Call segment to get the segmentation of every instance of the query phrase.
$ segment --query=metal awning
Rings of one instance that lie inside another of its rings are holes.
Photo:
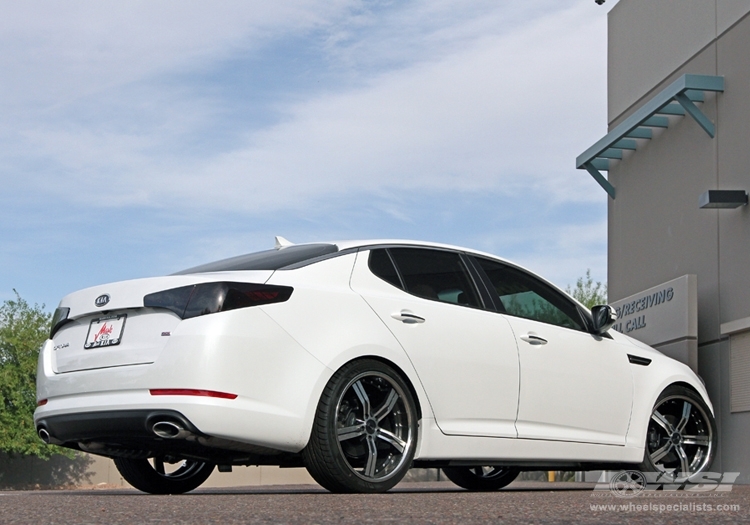
[[[682,76],[659,93],[624,121],[576,158],[576,169],[586,169],[591,175],[607,192],[611,198],[615,199],[615,189],[600,172],[609,170],[610,159],[623,159],[623,150],[637,150],[637,139],[652,139],[652,128],[667,128],[669,123],[668,116],[690,114],[712,139],[715,134],[715,126],[694,103],[704,101],[704,91],[724,92],[724,78],[720,76],[696,75],[687,74]]]

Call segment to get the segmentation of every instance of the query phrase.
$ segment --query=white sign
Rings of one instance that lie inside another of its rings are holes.
[[[616,330],[650,345],[656,345],[688,338],[697,338],[697,277],[693,275],[686,275],[612,303],[618,315],[618,322],[612,327]]]

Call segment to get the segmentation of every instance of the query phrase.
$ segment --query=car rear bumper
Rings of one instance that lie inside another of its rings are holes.
[[[187,417],[179,411],[167,409],[132,409],[128,410],[107,410],[46,416],[37,419],[36,427],[40,437],[46,442],[109,457],[142,458],[165,456],[177,459],[192,458],[222,464],[262,464],[295,465],[300,461],[292,453],[233,440],[218,438],[205,434]]]

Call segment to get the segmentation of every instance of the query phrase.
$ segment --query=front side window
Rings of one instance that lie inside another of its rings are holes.
[[[477,307],[481,305],[472,280],[459,254],[454,252],[419,248],[396,248],[371,250],[370,269],[381,278],[400,288],[404,287],[408,293],[427,299],[461,305]],[[393,274],[391,259],[395,264],[398,274]]]
[[[474,259],[486,273],[499,300],[499,307],[502,313],[577,330],[584,330],[584,325],[577,307],[574,303],[545,283],[523,271],[491,260],[478,257]]]

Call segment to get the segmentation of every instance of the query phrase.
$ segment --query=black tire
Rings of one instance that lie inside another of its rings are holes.
[[[668,478],[692,478],[695,474],[708,470],[712,463],[717,445],[717,431],[714,417],[701,396],[691,389],[682,386],[672,385],[664,390],[658,398],[652,410],[647,432],[643,463],[638,468],[643,472],[654,472],[666,474]]]
[[[147,459],[114,458],[114,462],[118,470],[125,480],[138,490],[152,494],[181,494],[196,489],[210,476],[214,468],[214,464],[191,460],[182,461],[174,470],[166,471],[163,459],[153,458],[153,464]]]
[[[399,482],[411,467],[417,441],[417,411],[411,391],[400,374],[391,367],[379,361],[364,359],[349,363],[334,374],[325,388],[318,405],[309,443],[302,453],[305,466],[313,478],[322,486],[333,493],[374,493],[387,491]]]
[[[491,466],[486,466],[482,467],[446,467],[442,469],[448,479],[460,487],[472,491],[479,491],[483,492],[499,490],[514,481],[520,472],[519,469],[513,467]]]

